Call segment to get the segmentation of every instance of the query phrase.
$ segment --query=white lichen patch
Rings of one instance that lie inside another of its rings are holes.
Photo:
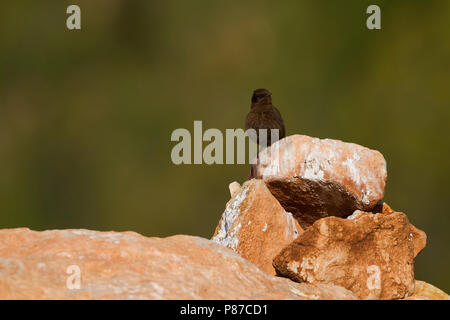
[[[280,173],[280,158],[279,147],[279,143],[274,143],[271,147],[267,148],[265,152],[265,157],[261,157],[261,161],[264,161],[263,165],[265,174],[269,173],[271,175],[279,175]]]
[[[285,238],[288,239],[295,239],[298,237],[299,233],[296,227],[295,220],[291,213],[289,212],[283,212],[285,213],[286,221]]]
[[[318,295],[309,293],[303,292],[299,290],[290,284],[289,285],[290,291],[295,294],[299,296],[303,297],[309,300],[318,300],[320,297]]]
[[[71,258],[72,258],[72,254],[68,252],[64,251],[56,253],[56,256],[60,257]]]
[[[284,152],[281,158],[281,164],[280,164],[283,171],[288,171],[295,166],[296,162],[297,149],[296,145],[291,142],[291,140],[289,140],[283,139],[285,140],[281,140],[281,144],[285,147],[286,152]]]
[[[82,229],[77,229],[75,230],[70,230],[70,232],[76,235],[91,235],[96,232],[94,232],[94,231]]]
[[[298,268],[300,265],[301,264],[297,261],[290,261],[287,265],[287,269],[292,272],[298,274]]]
[[[380,255],[384,261],[388,266],[390,262],[390,256],[388,251],[381,249],[379,253],[379,257]]]
[[[299,275],[304,281],[309,282],[314,282],[315,278],[315,274],[317,270],[317,264],[314,258],[312,257],[304,257],[300,265],[301,269]]]
[[[280,140],[270,146],[262,151],[260,156],[258,165],[258,169],[261,174],[263,178],[270,176],[277,176],[282,174],[280,170],[282,168],[284,169],[282,162],[281,164],[280,150],[280,146],[281,140]]]
[[[369,265],[371,266],[367,266],[366,271],[369,276],[368,277],[366,281],[366,285],[369,290],[380,290],[381,288],[381,274],[380,267],[376,265]]]
[[[121,240],[126,241],[138,241],[135,237],[128,235],[120,233],[115,233],[110,232],[106,233],[96,233],[90,236],[89,238],[96,240],[102,240],[115,243],[115,244],[119,244]]]
[[[165,291],[164,287],[155,282],[149,282],[148,284],[152,287],[154,294],[155,294],[160,297],[163,297]]]
[[[101,232],[89,230],[79,229],[77,230],[70,230],[71,233],[77,235],[82,235],[87,236],[91,239],[96,240],[101,240],[111,242],[118,244],[120,243],[120,240],[129,241],[133,241],[133,242],[137,241],[137,238],[133,236],[127,234],[114,232]]]
[[[328,234],[329,230],[328,225],[326,221],[323,220],[320,222],[319,229],[320,234],[326,237],[328,236]]]
[[[350,220],[354,220],[363,212],[359,210],[355,210],[352,215],[348,216],[347,219]]]
[[[368,196],[369,196],[369,192],[367,192],[363,189],[361,193],[361,199],[365,204],[369,204],[370,200]]]
[[[315,138],[308,143],[306,143],[302,146],[301,151],[304,156],[304,159],[298,176],[302,177],[302,178],[316,181],[325,179],[325,174],[329,174],[333,172],[336,164],[336,161],[339,157],[339,149],[336,145],[336,140],[325,139],[323,140]]]
[[[354,151],[353,156],[352,158],[347,158],[342,164],[348,168],[348,177],[354,182],[356,186],[360,187],[361,183],[361,176],[360,169],[358,163],[361,158],[360,157],[356,151]]]
[[[302,170],[303,169],[300,175],[301,176],[306,179],[313,180],[320,180],[324,179],[324,171],[322,170],[321,163],[322,163],[320,158],[316,157],[315,153],[309,153],[304,161],[304,162]]]
[[[262,228],[262,232],[266,232],[268,228],[268,226],[266,222],[265,225],[263,229]]]
[[[239,243],[238,234],[242,223],[237,223],[239,216],[241,212],[241,205],[246,197],[249,187],[248,183],[227,205],[221,219],[220,228],[216,236],[212,240],[219,244],[230,248],[236,250]]]

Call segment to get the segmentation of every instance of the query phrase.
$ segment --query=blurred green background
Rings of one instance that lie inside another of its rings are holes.
[[[450,215],[448,207],[450,171],[449,129],[450,121],[450,1],[362,1],[165,1],[125,0],[29,1],[1,1],[0,10],[0,228],[27,227],[37,230],[60,228],[86,228],[100,230],[132,230],[148,236],[165,236],[181,233],[210,237],[229,198],[228,184],[235,180],[242,182],[248,175],[249,165],[173,165],[169,153],[176,143],[169,140],[175,128],[193,129],[193,120],[203,120],[203,128],[243,128],[253,88],[266,87],[273,92],[274,104],[282,111],[288,134],[299,133],[323,138],[327,137],[356,143],[382,151],[388,163],[388,180],[385,199],[394,209],[407,213],[411,222],[428,234],[428,246],[416,260],[416,277],[450,292]],[[380,4],[382,12],[382,31],[371,31],[366,28],[366,7],[371,4]],[[82,31],[69,31],[66,27],[66,9],[69,4],[79,4],[82,11]]]

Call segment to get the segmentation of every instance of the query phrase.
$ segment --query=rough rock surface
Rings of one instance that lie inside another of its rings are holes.
[[[22,228],[0,230],[0,299],[354,299],[353,294],[344,288],[331,285],[298,284],[287,279],[274,277],[263,272],[237,254],[209,240],[197,237],[179,235],[167,238],[147,238],[133,232],[101,232],[85,230],[61,230],[37,232]],[[79,267],[81,281],[79,289],[74,288],[76,281],[72,278]]]
[[[417,228],[413,225],[411,224],[410,226],[411,230],[414,248],[414,258],[425,248],[426,244],[427,237],[425,232]],[[389,205],[384,202],[381,202],[377,204],[373,210],[373,213],[390,214],[396,212]]]
[[[450,296],[443,291],[432,285],[423,281],[417,280],[415,282],[415,290],[414,294],[410,297],[410,299],[419,300],[450,300]]]
[[[291,135],[277,142],[270,147],[263,150],[259,155],[259,160],[255,167],[256,177],[264,180],[271,191],[285,209],[297,218],[301,226],[305,229],[317,220],[324,217],[331,216],[345,217],[357,209],[369,211],[383,198],[387,175],[385,159],[380,152],[355,144],[336,140],[312,138],[304,135]]]
[[[413,225],[412,224],[410,225],[411,229],[411,233],[413,241],[414,249],[414,258],[425,248],[426,244],[427,237],[425,232],[417,228]]]
[[[357,211],[347,219],[328,217],[317,221],[274,259],[274,266],[279,274],[299,282],[318,283],[330,283],[344,287],[352,291],[360,299],[400,299],[414,294],[414,273],[413,266],[414,248],[410,223],[405,214],[397,212],[390,214],[374,214]]]
[[[293,241],[303,231],[297,222],[290,213],[286,212],[283,208],[270,192],[262,180],[251,179],[244,184],[241,189],[237,191],[228,203],[214,234],[212,240],[237,252],[244,258],[254,264],[265,272],[275,275],[275,271],[272,265],[273,259],[282,249]]]
[[[236,182],[232,182],[229,186],[229,187],[231,198],[233,198],[237,192],[241,189],[241,185],[238,182],[234,181]]]

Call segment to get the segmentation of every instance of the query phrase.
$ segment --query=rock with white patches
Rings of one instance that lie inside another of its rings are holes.
[[[272,264],[273,258],[287,245],[303,232],[297,221],[293,217],[290,213],[286,212],[269,191],[262,180],[253,179],[245,183],[239,191],[235,192],[233,197],[227,204],[225,210],[213,236],[212,240],[237,252],[244,258],[256,265],[262,270],[270,274],[276,274]]]
[[[230,182],[229,187],[231,197],[235,197],[233,196],[239,191],[241,187],[239,183],[235,181],[231,183]]]
[[[210,240],[197,237],[181,235],[165,238],[148,238],[133,232],[104,232],[81,230],[60,230],[37,232],[23,228],[0,230],[0,299],[193,299],[222,299],[226,300],[245,299],[356,299],[351,292],[341,287],[330,285],[301,284],[266,274],[237,254]],[[77,276],[79,276],[79,286],[74,287]],[[59,251],[68,253],[62,256],[58,255]]]
[[[260,153],[258,162],[255,167],[256,177],[264,180],[272,193],[286,210],[293,213],[303,228],[310,226],[313,222],[323,217],[332,216],[345,217],[357,209],[369,211],[383,198],[387,175],[385,159],[380,152],[352,143],[347,143],[337,140],[314,138],[302,135],[293,135],[282,139]]]
[[[413,266],[414,252],[414,243],[411,237],[412,227],[405,214],[397,212],[386,214],[379,214],[357,211],[348,219],[329,217],[318,220],[279,254],[274,260],[273,264],[278,274],[298,282],[332,284],[344,287],[350,290],[360,299],[399,299],[407,297],[414,293],[414,270]]]

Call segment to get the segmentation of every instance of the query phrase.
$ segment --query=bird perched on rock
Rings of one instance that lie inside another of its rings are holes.
[[[265,89],[256,89],[253,93],[251,100],[251,109],[246,118],[245,125],[246,130],[255,128],[257,136],[255,137],[250,135],[250,138],[260,145],[269,146],[278,140],[285,137],[285,126],[281,114],[277,108],[272,105],[271,92]],[[255,165],[252,165],[249,179],[256,177]],[[272,129],[278,129],[278,137],[272,137],[271,132]],[[267,140],[265,141],[265,135],[259,132],[260,129],[267,129]],[[259,158],[257,155],[257,162]]]
[[[278,109],[274,106],[273,106],[271,97],[272,93],[265,89],[256,89],[253,93],[251,101],[251,109],[246,118],[245,126],[246,130],[251,129],[255,129],[257,134],[258,134],[256,143],[261,144],[266,141],[260,141],[264,137],[259,137],[259,129],[267,129],[267,146],[269,146],[276,141],[275,137],[271,136],[271,129],[279,129],[279,134],[278,139],[281,139],[285,137],[285,128],[283,119]],[[274,138],[274,141],[271,139]]]

